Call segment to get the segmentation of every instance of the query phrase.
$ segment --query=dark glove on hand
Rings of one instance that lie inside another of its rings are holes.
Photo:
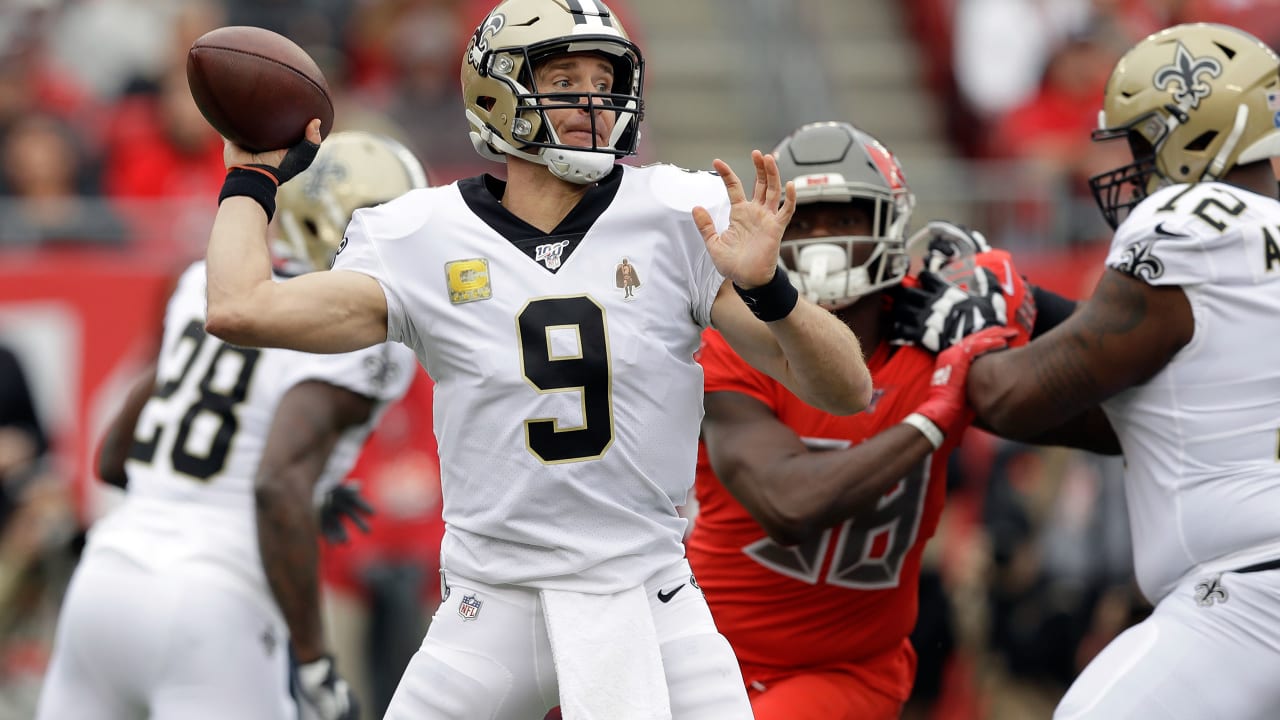
[[[300,720],[359,720],[359,705],[348,684],[338,674],[332,658],[327,655],[308,663],[293,666],[293,681]]]
[[[251,164],[246,166],[263,170],[275,178],[278,185],[285,183],[307,169],[313,162],[321,145],[309,141],[304,137],[301,141],[293,146],[287,151],[278,167],[274,167],[268,164]]]
[[[376,510],[360,495],[360,486],[358,482],[345,482],[336,486],[325,494],[323,501],[319,510],[319,520],[321,533],[330,543],[339,544],[347,542],[348,537],[344,522],[344,518],[357,526],[361,532],[368,533],[370,529],[365,517],[374,515]]]
[[[946,268],[941,271],[921,270],[916,287],[899,286],[892,293],[894,299],[889,339],[892,344],[914,344],[935,353],[946,349],[968,335],[985,328],[1006,325],[1006,301],[999,279],[990,269],[970,265],[971,272],[965,277],[953,279]]]

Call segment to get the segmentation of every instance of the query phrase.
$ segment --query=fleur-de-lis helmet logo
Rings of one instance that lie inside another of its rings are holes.
[[[1157,69],[1153,79],[1154,86],[1160,90],[1170,90],[1175,101],[1184,109],[1196,109],[1203,98],[1207,98],[1212,92],[1212,87],[1201,78],[1205,75],[1211,78],[1220,77],[1223,71],[1222,65],[1217,59],[1210,56],[1194,57],[1181,42],[1177,42],[1174,61]]]
[[[502,13],[492,13],[474,33],[467,50],[467,63],[480,70],[484,55],[489,49],[489,39],[497,34],[505,27],[506,19]]]

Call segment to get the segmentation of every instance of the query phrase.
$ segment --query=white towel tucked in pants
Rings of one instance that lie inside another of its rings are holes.
[[[564,720],[668,720],[672,717],[668,691],[655,627],[645,587],[639,586],[617,593],[604,595],[555,590],[541,590],[541,597],[559,685],[561,708]]]

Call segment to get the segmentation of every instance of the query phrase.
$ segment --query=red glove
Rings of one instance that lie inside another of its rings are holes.
[[[966,385],[968,372],[973,360],[987,353],[1005,349],[1018,333],[1014,328],[994,327],[971,334],[938,355],[929,392],[925,400],[904,422],[920,430],[937,449],[943,444],[946,436],[963,430],[971,420],[972,412],[968,405]]]
[[[1014,328],[1020,332],[1010,343],[1010,347],[1018,347],[1028,342],[1034,326],[1037,311],[1034,296],[1025,279],[1013,265],[1011,256],[1006,252],[999,249],[977,254],[972,259],[977,268],[985,268],[995,275],[1003,293],[1007,308],[1004,325]],[[941,271],[945,278],[948,274],[945,268]],[[958,278],[952,277],[952,282],[959,282]]]

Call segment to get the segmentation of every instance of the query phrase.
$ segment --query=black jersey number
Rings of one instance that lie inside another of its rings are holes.
[[[897,586],[905,557],[917,538],[929,483],[928,464],[931,458],[927,458],[880,499],[875,508],[826,531],[814,540],[795,546],[782,546],[766,538],[745,548],[744,552],[769,569],[811,584],[818,584],[823,560],[833,539],[838,544],[825,579],[826,584],[861,590],[885,589]]]
[[[614,440],[610,355],[603,307],[587,296],[532,299],[516,317],[523,374],[527,382],[541,394],[575,392],[580,396],[582,425],[562,427],[558,418],[532,418],[524,420],[527,449],[543,463],[551,464],[582,461],[602,457]]]
[[[162,433],[170,431],[175,433],[171,455],[172,468],[176,471],[201,480],[206,480],[221,471],[225,465],[231,442],[238,428],[238,421],[233,409],[247,397],[249,383],[261,352],[256,349],[219,344],[198,382],[198,398],[187,409],[174,430],[165,425],[156,428],[149,438],[135,437],[129,458],[150,464],[154,458]],[[180,374],[157,386],[151,397],[165,401],[192,376],[191,372],[208,337],[199,321],[192,320],[184,329],[173,352],[182,354],[185,358]],[[218,422],[207,455],[195,455],[187,447],[193,423],[203,414],[212,415]],[[233,383],[217,383],[224,358],[239,356],[238,368]]]
[[[1228,224],[1227,218],[1232,218],[1240,216],[1246,208],[1245,202],[1231,193],[1218,187],[1212,187],[1213,191],[1226,198],[1230,203],[1213,197],[1203,198],[1192,211],[1192,214],[1219,232],[1224,231]],[[1199,187],[1197,184],[1192,184],[1171,198],[1162,206],[1158,208],[1156,212],[1169,212],[1176,211],[1175,204],[1185,195]],[[1222,217],[1216,217],[1220,212]]]

